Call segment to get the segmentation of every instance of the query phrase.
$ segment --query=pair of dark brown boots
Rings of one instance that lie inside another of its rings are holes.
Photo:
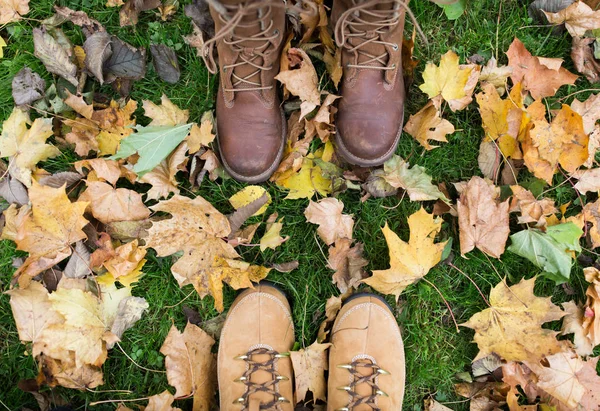
[[[245,291],[233,302],[221,333],[218,357],[218,375],[220,406],[221,411],[293,411],[295,406],[294,387],[294,373],[290,356],[295,338],[290,306],[283,293],[271,285],[261,284],[254,289]],[[403,341],[395,318],[387,305],[381,298],[371,294],[359,294],[348,299],[339,312],[330,332],[331,345],[329,351],[327,411],[401,411],[405,380],[405,367]],[[317,382],[309,379],[317,378],[320,370],[311,370],[311,362],[318,354],[306,354],[304,373],[295,377],[303,380],[304,385]]]
[[[279,71],[279,60],[286,36],[286,5],[283,0],[208,0],[215,25],[215,37],[207,42],[204,57],[211,72],[217,72],[217,63],[213,60],[212,47],[217,46],[220,84],[217,100],[217,123],[218,139],[223,165],[228,173],[237,180],[247,182],[259,182],[267,180],[277,168],[284,152],[286,135],[286,123],[278,93],[275,77]],[[343,81],[336,123],[337,132],[335,140],[338,153],[350,163],[365,167],[380,165],[394,153],[401,133],[405,94],[402,73],[401,53],[406,4],[408,0],[334,0],[331,18],[337,44],[342,48]]]

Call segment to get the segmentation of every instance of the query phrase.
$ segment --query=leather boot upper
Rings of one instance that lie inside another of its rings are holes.
[[[210,11],[215,23],[215,37],[205,43],[204,57],[210,72],[216,72],[217,67],[213,57],[213,50],[216,44],[218,55],[220,82],[217,98],[217,137],[224,167],[235,178],[242,181],[255,182],[267,180],[278,165],[285,143],[285,122],[280,107],[275,78],[279,70],[279,56],[282,48],[285,29],[285,10],[282,0],[241,1],[237,0],[214,1],[210,0]]]
[[[345,304],[339,312],[331,332],[331,345],[329,356],[328,411],[372,411],[376,409],[382,411],[401,411],[404,393],[405,373],[404,349],[401,334],[395,318],[387,305],[376,297],[367,295],[353,299]]]
[[[397,145],[402,129],[405,93],[402,72],[401,52],[406,2],[399,0],[334,0],[331,20],[335,27],[336,41],[342,50],[343,81],[341,87],[341,98],[336,121],[338,150],[348,162],[362,166],[373,166],[381,164],[393,154]]]
[[[218,378],[220,401],[220,410],[225,411],[257,411],[261,410],[280,411],[293,411],[293,373],[289,352],[292,348],[295,340],[294,331],[289,305],[284,295],[274,287],[259,285],[253,290],[246,290],[236,299],[230,309],[221,334],[218,355]]]

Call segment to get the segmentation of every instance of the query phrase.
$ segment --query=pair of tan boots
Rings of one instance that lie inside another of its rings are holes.
[[[295,341],[294,328],[289,304],[284,294],[273,285],[261,284],[254,289],[247,290],[238,296],[231,307],[221,334],[218,357],[218,377],[221,411],[293,411],[295,403],[293,388],[293,369],[289,354]],[[359,294],[346,300],[338,315],[331,331],[331,346],[329,350],[328,404],[327,411],[398,411],[402,409],[405,379],[405,367],[403,341],[395,318],[386,302],[374,294]]]

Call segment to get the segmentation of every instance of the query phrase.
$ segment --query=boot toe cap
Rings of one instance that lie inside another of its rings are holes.
[[[373,119],[346,119],[338,129],[336,140],[341,154],[351,163],[363,166],[374,166],[379,165],[386,161],[395,151],[399,139],[400,131],[400,124],[386,124],[377,117]]]

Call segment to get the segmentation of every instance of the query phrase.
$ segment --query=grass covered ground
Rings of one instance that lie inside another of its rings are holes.
[[[214,107],[213,97],[217,88],[216,79],[208,75],[194,49],[184,44],[182,36],[191,32],[190,24],[180,8],[173,22],[163,23],[151,12],[143,12],[137,27],[119,28],[118,8],[105,8],[103,0],[58,1],[32,0],[28,19],[0,29],[8,44],[0,61],[0,121],[4,121],[12,110],[11,79],[25,64],[51,81],[43,65],[34,57],[31,30],[43,19],[51,15],[54,4],[84,11],[105,25],[109,32],[136,46],[163,43],[177,48],[182,74],[179,84],[172,86],[159,80],[152,68],[145,78],[135,84],[131,97],[139,102],[146,99],[158,102],[163,93],[179,106],[190,110],[192,120],[197,121],[203,112]],[[181,290],[170,273],[171,258],[156,258],[151,250],[144,270],[146,274],[132,292],[147,299],[151,309],[133,328],[125,333],[121,346],[112,350],[104,366],[105,385],[94,391],[55,390],[79,409],[87,409],[88,403],[101,400],[138,398],[158,393],[168,388],[165,374],[138,368],[128,356],[147,369],[163,370],[163,357],[158,351],[172,323],[182,329],[186,320],[181,306],[187,305],[198,311],[204,320],[216,316],[210,297],[200,301],[191,287]],[[552,36],[550,27],[536,27],[528,18],[526,0],[471,0],[467,14],[454,22],[448,21],[440,8],[424,0],[413,0],[411,7],[428,39],[428,46],[417,39],[415,55],[420,61],[407,105],[406,116],[415,113],[426,103],[426,97],[416,88],[421,82],[420,75],[427,61],[437,61],[449,48],[458,53],[462,61],[475,53],[485,57],[497,56],[500,63],[506,64],[505,50],[517,35],[534,55],[565,58],[567,67],[574,72],[570,59],[570,35]],[[468,409],[468,404],[453,393],[454,374],[465,369],[477,352],[472,331],[464,328],[457,332],[442,298],[431,285],[422,281],[406,289],[397,306],[391,298],[405,339],[407,366],[406,410],[421,410],[424,397],[430,394],[453,409]],[[316,226],[307,223],[303,214],[308,200],[282,200],[286,195],[273,185],[266,185],[274,200],[269,210],[285,217],[282,233],[292,238],[275,251],[260,252],[257,248],[241,248],[243,260],[265,265],[299,259],[299,269],[287,274],[272,272],[268,278],[282,287],[291,298],[298,342],[306,346],[314,341],[327,298],[338,292],[331,282],[331,271],[326,268],[326,257],[316,235]],[[401,141],[397,154],[426,168],[436,182],[458,182],[480,174],[477,162],[478,148],[483,135],[479,114],[474,103],[467,110],[446,116],[458,129],[441,148],[426,153],[408,134]],[[405,240],[408,236],[407,216],[421,207],[405,198],[370,199],[361,204],[359,192],[349,191],[339,196],[345,205],[345,212],[355,216],[355,237],[364,244],[370,270],[388,268],[387,247],[380,230],[386,221]],[[36,377],[36,364],[18,338],[7,295],[1,294],[0,299],[0,403],[10,410],[37,406],[32,396],[16,388],[19,379]],[[475,281],[485,294],[505,275],[512,281],[537,275],[539,270],[522,258],[506,252],[501,261],[491,261],[479,251],[471,252],[466,260],[458,253],[458,228],[456,219],[447,218],[442,229],[442,238],[454,237],[454,264]],[[486,306],[470,280],[448,264],[433,268],[427,277],[448,301],[459,324]],[[232,211],[227,198],[244,186],[232,180],[203,183],[199,193],[224,213]],[[20,255],[11,243],[4,241],[0,243],[0,289],[6,291],[13,273],[12,258]],[[538,294],[553,294],[555,303],[574,298],[548,280],[538,280]],[[67,152],[42,166],[50,171],[69,170],[77,156]],[[579,299],[583,294],[583,277],[579,268],[575,266],[571,284]],[[570,200],[573,191],[562,186],[548,193],[561,204]],[[80,30],[66,23],[66,32],[77,45],[83,40]],[[581,78],[575,87],[563,87],[559,95],[564,96],[590,86]],[[233,301],[236,293],[226,287],[225,307]],[[192,409],[190,400],[175,403],[183,409]],[[115,409],[113,404],[102,404],[91,409]],[[138,123],[148,123],[139,110]],[[109,390],[130,390],[131,394],[116,393]],[[112,96],[112,90],[100,89]],[[407,32],[413,29],[408,21]]]

